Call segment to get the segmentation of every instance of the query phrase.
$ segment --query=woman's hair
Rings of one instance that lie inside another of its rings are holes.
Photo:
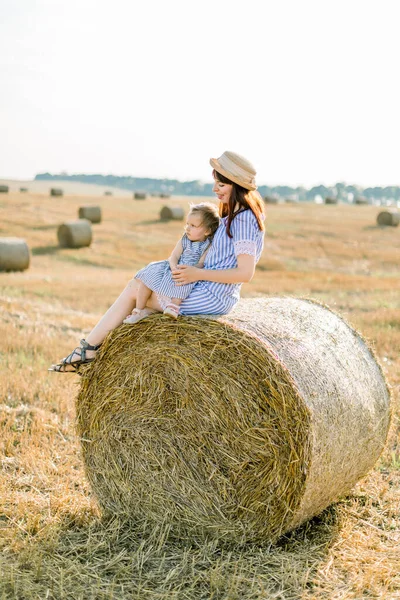
[[[217,206],[211,203],[205,202],[197,204],[191,204],[189,214],[197,214],[201,216],[202,220],[202,225],[209,229],[211,233],[206,237],[211,240],[215,233],[220,223],[219,210]]]
[[[233,219],[241,212],[249,208],[253,213],[257,221],[260,230],[264,231],[265,227],[263,222],[264,206],[261,196],[257,191],[248,190],[225,177],[214,169],[212,173],[214,178],[221,183],[233,185],[228,205],[220,202],[219,213],[221,217],[228,217],[226,227],[227,235],[232,239],[232,235],[230,230]],[[239,209],[235,211],[235,208],[238,203]]]

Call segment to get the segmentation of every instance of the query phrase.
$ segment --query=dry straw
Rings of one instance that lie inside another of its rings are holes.
[[[102,219],[101,206],[83,206],[79,207],[78,214],[79,219],[86,219],[95,224],[100,223]]]
[[[163,220],[183,220],[185,215],[184,209],[181,207],[179,207],[163,206],[160,212],[160,219]]]
[[[211,535],[232,540],[272,541],[321,511],[340,496],[348,493],[356,482],[374,465],[384,446],[389,426],[389,393],[381,369],[363,339],[338,316],[325,307],[309,301],[290,298],[272,298],[242,301],[231,315],[223,317],[185,317],[173,322],[160,315],[152,316],[133,326],[123,325],[108,336],[95,362],[85,368],[77,401],[78,427],[88,479],[101,505],[106,511],[136,520],[169,522],[176,535],[193,537]]]
[[[11,237],[2,237],[0,240],[0,271],[22,271],[28,269],[30,262],[30,253],[28,245],[24,239]]]
[[[400,222],[400,212],[396,209],[389,209],[380,212],[377,217],[377,224],[383,226],[398,226]]]
[[[78,248],[90,246],[92,239],[92,232],[91,223],[86,219],[78,219],[80,220],[66,222],[60,225],[57,232],[58,242],[61,247],[70,248]]]

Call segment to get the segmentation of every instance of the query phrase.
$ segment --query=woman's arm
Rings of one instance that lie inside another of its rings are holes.
[[[179,240],[168,259],[170,266],[170,267],[172,271],[176,269],[178,264],[179,259],[183,251],[183,248],[181,240]]]
[[[237,255],[237,259],[238,267],[231,269],[223,269],[217,270],[203,269],[186,265],[180,265],[173,271],[172,276],[177,285],[182,285],[198,281],[203,280],[221,283],[243,283],[251,281],[254,274],[256,261],[254,256],[246,254]]]

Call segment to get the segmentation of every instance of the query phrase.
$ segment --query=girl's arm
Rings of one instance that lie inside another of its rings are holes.
[[[183,251],[183,248],[181,240],[179,240],[168,259],[170,265],[171,271],[175,270],[178,266],[178,262]]]
[[[171,275],[177,285],[182,285],[202,280],[210,281],[214,282],[231,284],[236,283],[245,283],[251,281],[254,274],[256,261],[254,256],[246,254],[237,255],[237,259],[238,267],[231,269],[223,269],[217,270],[203,269],[186,265],[178,265]]]

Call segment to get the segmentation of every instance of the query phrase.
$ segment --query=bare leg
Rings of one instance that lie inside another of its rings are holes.
[[[183,301],[183,299],[181,298],[171,298],[171,302],[176,305],[179,306],[180,306]]]
[[[101,343],[109,332],[121,324],[126,316],[130,314],[136,305],[136,301],[139,284],[138,280],[132,279],[127,285],[120,295],[95,326],[85,339],[90,345],[97,345]],[[92,350],[92,356],[95,354]],[[90,354],[87,355],[90,359]]]
[[[175,298],[171,298],[171,303],[169,303],[166,307],[163,312],[164,314],[165,315],[175,320],[177,319],[180,311],[180,306],[183,300],[184,299]]]
[[[123,291],[113,304],[102,317],[85,339],[90,345],[95,346],[101,343],[109,332],[121,324],[126,316],[131,313],[136,304],[137,292],[139,285],[138,281],[133,278],[127,285]],[[163,312],[155,294],[152,294],[148,301],[147,306],[157,311]],[[74,369],[68,366],[61,369],[59,367],[62,361],[57,365],[53,365],[51,370],[66,372],[72,372]],[[79,348],[78,352],[74,352],[70,360],[73,362],[79,361],[80,357]],[[86,350],[86,357],[89,359],[95,357],[96,351]]]
[[[139,286],[137,291],[136,304],[136,308],[142,310],[146,307],[147,303],[149,300],[152,293],[152,292],[144,283],[140,281]]]

